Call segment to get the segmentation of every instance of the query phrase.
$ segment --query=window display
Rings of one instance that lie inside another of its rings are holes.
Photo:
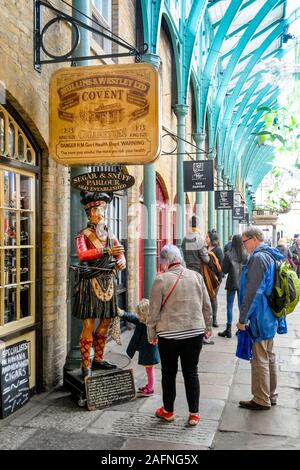
[[[34,271],[34,242],[35,238],[33,201],[32,196],[34,189],[34,175],[27,175],[18,170],[0,168],[0,204],[1,238],[0,248],[1,258],[1,274],[0,297],[1,304],[0,327],[33,315]]]

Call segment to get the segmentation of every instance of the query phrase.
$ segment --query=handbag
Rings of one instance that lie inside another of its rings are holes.
[[[241,359],[247,360],[251,360],[252,358],[252,347],[254,342],[249,327],[248,328],[247,325],[245,330],[239,330],[237,334],[237,343],[236,356]]]

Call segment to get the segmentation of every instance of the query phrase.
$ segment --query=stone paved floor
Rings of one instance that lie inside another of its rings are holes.
[[[156,388],[154,397],[140,397],[130,402],[101,410],[91,411],[81,408],[71,399],[70,394],[61,388],[35,396],[22,408],[9,417],[0,421],[0,449],[45,449],[144,450],[157,450],[262,449],[300,449],[300,306],[289,318],[289,331],[287,335],[276,337],[276,347],[279,369],[279,395],[278,404],[269,411],[262,412],[245,410],[238,407],[238,400],[251,398],[250,389],[250,365],[245,361],[238,360],[235,356],[236,338],[224,339],[217,336],[217,332],[224,328],[226,319],[225,308],[225,292],[222,288],[219,293],[219,310],[218,319],[221,327],[214,329],[214,345],[207,345],[203,347],[200,358],[200,368],[201,395],[200,408],[202,419],[198,427],[189,429],[186,425],[187,409],[183,380],[180,371],[177,378],[176,419],[171,423],[161,422],[154,417],[154,410],[161,404],[160,367],[156,369]],[[128,341],[132,334],[131,330],[123,334],[123,345],[119,346],[112,342],[107,345],[107,358],[117,363],[121,367],[133,368],[137,387],[143,383],[145,378],[143,367],[137,365],[137,358],[130,362],[124,353]],[[233,321],[237,320],[237,310]]]

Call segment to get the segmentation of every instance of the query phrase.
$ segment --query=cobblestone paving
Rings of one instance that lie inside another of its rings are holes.
[[[277,336],[275,341],[279,371],[278,405],[266,412],[256,412],[238,408],[238,400],[251,398],[250,381],[250,363],[235,358],[236,340],[235,334],[232,339],[218,337],[216,332],[224,330],[226,320],[225,290],[221,289],[219,293],[219,310],[218,314],[219,328],[214,328],[214,345],[204,345],[200,357],[200,378],[201,388],[200,411],[202,419],[196,428],[187,428],[186,423],[188,413],[183,380],[180,369],[177,380],[177,394],[175,406],[176,417],[173,423],[160,422],[154,415],[155,410],[161,403],[160,366],[156,370],[155,396],[149,397],[140,397],[130,402],[101,410],[91,411],[79,407],[71,398],[69,393],[60,388],[50,392],[34,396],[24,407],[0,422],[0,449],[52,449],[139,450],[162,449],[166,450],[243,449],[300,449],[300,306],[288,319],[288,335]],[[129,330],[122,335],[123,341],[122,347],[110,341],[107,346],[107,358],[118,364],[121,368],[133,368],[136,388],[145,382],[144,367],[137,365],[137,358],[130,362],[124,352],[133,330]],[[239,316],[235,306],[234,324]]]

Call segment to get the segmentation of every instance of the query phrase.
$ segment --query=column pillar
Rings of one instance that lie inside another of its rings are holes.
[[[68,339],[68,352],[64,369],[72,369],[80,367],[81,359],[81,354],[79,348],[79,339],[82,328],[82,322],[71,315],[73,293],[74,287],[74,276],[71,276],[69,290],[70,288],[70,300],[68,304],[68,331],[70,335]],[[69,243],[70,265],[77,264],[78,260],[75,248],[74,240],[79,231],[86,225],[86,218],[85,213],[80,202],[80,191],[71,186],[70,201],[70,238]],[[89,31],[80,27],[80,41],[76,49],[73,54],[74,57],[79,56],[88,56],[90,53],[90,40]],[[89,3],[85,0],[73,0],[73,7],[85,14],[89,16]],[[86,167],[73,167],[70,173],[71,178],[88,171]],[[73,17],[83,22],[88,24],[88,19],[74,9],[72,11]],[[88,61],[81,61],[75,64],[78,67],[88,65]],[[74,38],[74,30],[72,30],[72,42]]]
[[[233,213],[232,209],[229,209],[228,212],[228,231],[227,242],[229,238],[229,235],[233,235]],[[228,184],[228,190],[233,190],[233,186],[232,184]],[[224,242],[225,244],[225,241]]]
[[[203,219],[203,196],[201,191],[197,191],[199,192],[196,192],[196,216],[198,217],[199,223],[200,228],[203,233],[205,232],[205,222]],[[205,146],[205,142],[206,134],[205,132],[201,133],[193,133],[192,136],[195,141],[198,148],[197,150],[196,159],[199,160],[203,160],[204,156],[201,152],[202,146]]]
[[[144,205],[144,297],[149,299],[152,285],[157,273],[156,264],[157,249],[156,238],[156,176],[155,165],[153,162],[152,164],[144,165],[143,169]],[[158,68],[160,64],[160,57],[156,54],[152,53],[148,53],[142,56],[142,61],[150,64]]]
[[[220,243],[222,247],[224,243],[225,245],[225,242],[223,238],[223,216],[224,210],[218,210],[216,211],[217,215],[217,227],[216,227],[220,242]],[[222,190],[222,179],[221,181],[222,175],[222,171],[223,167],[221,165],[217,165],[217,186],[218,190]]]
[[[227,243],[228,239],[228,210],[224,210],[223,213],[223,237],[224,243]],[[223,189],[226,190],[227,190],[228,186],[227,185],[228,181],[228,177],[226,176],[224,176],[223,181],[224,181],[223,185]]]
[[[184,159],[185,153],[185,142],[183,139],[187,138],[186,137],[185,133],[186,129],[186,124],[185,120],[188,110],[188,106],[183,104],[178,104],[174,106],[174,111],[176,115],[177,119],[177,134],[178,138],[177,153],[177,178],[176,211],[176,244],[180,249],[182,242],[183,238],[185,234],[185,196],[184,189],[183,166]]]
[[[212,228],[216,228],[215,225],[215,217],[214,198],[214,191],[209,191],[208,194],[208,230],[211,230]],[[215,160],[216,156],[216,152],[214,149],[209,155],[209,159]]]

